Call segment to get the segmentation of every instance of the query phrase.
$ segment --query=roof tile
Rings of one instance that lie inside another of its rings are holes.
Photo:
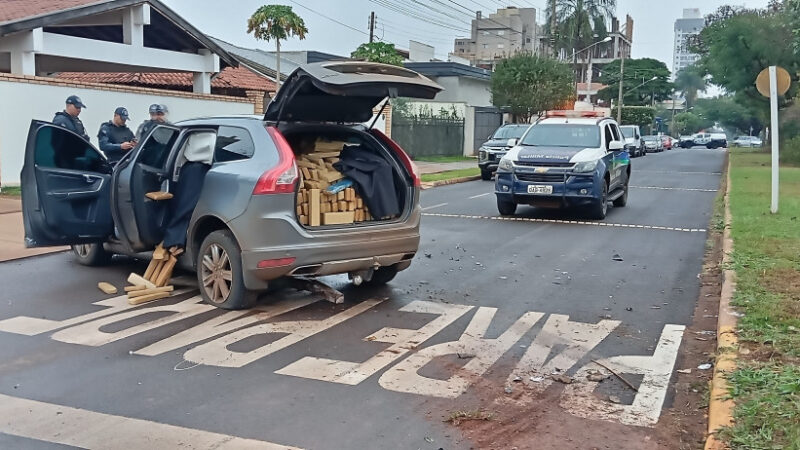
[[[183,72],[161,72],[157,73],[143,72],[123,72],[119,73],[113,72],[62,72],[57,75],[58,78],[90,82],[131,85],[151,87],[190,87],[193,83],[192,73]],[[212,79],[212,88],[224,89],[233,88],[275,92],[274,82],[243,67],[227,67]]]
[[[13,22],[32,17],[54,12],[88,5],[104,3],[109,0],[3,0],[0,9],[0,24],[7,22]]]

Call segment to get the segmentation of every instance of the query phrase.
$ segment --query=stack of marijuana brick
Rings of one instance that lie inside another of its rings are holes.
[[[301,224],[311,226],[342,224],[348,224],[372,220],[368,210],[362,199],[352,187],[346,187],[336,192],[331,192],[330,187],[343,179],[344,175],[337,171],[333,166],[339,159],[339,154],[346,143],[339,141],[327,141],[317,140],[313,152],[297,156],[297,164],[301,174],[302,184],[297,196],[297,215]]]

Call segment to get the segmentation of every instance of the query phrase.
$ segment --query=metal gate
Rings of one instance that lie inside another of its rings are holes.
[[[493,107],[475,107],[474,132],[473,155],[476,155],[479,148],[494,132],[502,123],[502,113],[497,109]]]
[[[408,153],[413,157],[432,156],[454,156],[463,154],[464,138],[464,119],[434,118],[413,117],[409,118],[395,116],[392,121],[392,138]]]

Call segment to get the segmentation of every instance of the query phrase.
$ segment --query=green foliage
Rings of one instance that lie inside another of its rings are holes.
[[[690,107],[694,105],[697,98],[698,92],[705,92],[707,88],[707,84],[704,75],[700,69],[693,65],[678,72],[674,83],[677,90],[680,90],[686,100],[686,108]]]
[[[623,106],[621,120],[621,125],[638,125],[641,127],[644,134],[648,134],[649,127],[653,124],[655,115],[655,109],[648,106]],[[615,106],[612,110],[612,117],[616,118],[618,109]]]
[[[663,62],[650,58],[626,59],[624,66],[623,89],[624,105],[649,105],[653,103],[653,95],[656,102],[670,99],[675,88],[674,84],[669,81],[671,73]],[[605,66],[598,82],[609,86],[598,93],[598,97],[609,102],[617,99],[620,79],[620,60],[615,60]],[[649,82],[653,77],[657,79]]]
[[[780,148],[780,159],[782,163],[796,166],[800,166],[800,136],[796,136],[785,141]]]
[[[278,41],[287,39],[292,36],[296,36],[302,40],[308,31],[302,18],[293,12],[291,6],[279,5],[263,5],[248,19],[247,26],[247,32],[252,33],[255,38],[261,40],[269,41],[274,40]]]
[[[351,58],[394,65],[398,66],[402,66],[403,58],[396,50],[394,44],[376,41],[374,42],[361,44],[355,51],[351,53]]]
[[[572,71],[569,66],[556,60],[535,55],[520,53],[499,62],[491,79],[492,102],[496,106],[509,112],[524,122],[534,115],[539,114],[545,111],[558,108],[574,96],[574,79]]]
[[[398,118],[420,119],[425,118],[454,119],[463,119],[464,117],[454,104],[450,104],[449,107],[441,106],[436,110],[432,104],[423,102],[415,102],[406,98],[397,98],[391,100],[394,116]]]
[[[751,126],[753,129],[753,134],[758,135],[762,130],[764,125],[755,112],[749,108],[737,102],[730,95],[709,99],[701,99],[697,100],[696,106],[693,111],[700,116],[714,123],[718,123],[723,127],[731,130],[738,134],[749,134]]]
[[[700,117],[694,113],[688,112],[676,114],[672,122],[672,132],[681,135],[688,135],[693,134],[701,130],[709,127],[713,125],[713,123]]]
[[[480,175],[480,170],[477,166],[473,168],[461,169],[442,172],[438,173],[422,174],[421,179],[422,182],[430,182],[454,179],[468,177],[474,177]]]
[[[580,50],[604,38],[607,33],[605,22],[615,14],[617,0],[556,0],[556,48],[565,49],[569,54],[573,49]],[[545,34],[551,34],[552,14],[552,9],[548,7],[545,29]]]

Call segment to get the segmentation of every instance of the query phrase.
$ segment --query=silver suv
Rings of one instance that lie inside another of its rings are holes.
[[[374,285],[391,281],[398,271],[408,268],[419,246],[419,174],[409,157],[392,139],[364,124],[373,116],[373,109],[383,98],[400,96],[431,99],[443,88],[418,73],[396,66],[350,61],[313,64],[294,71],[268,106],[264,117],[218,117],[197,119],[156,127],[113,168],[103,153],[73,133],[47,122],[33,121],[29,131],[23,170],[21,175],[25,241],[28,247],[71,245],[79,263],[96,266],[110,260],[112,253],[136,255],[152,250],[161,240],[170,202],[150,200],[144,194],[165,190],[179,175],[177,166],[189,143],[203,140],[187,138],[198,133],[215,134],[214,162],[204,181],[199,202],[188,227],[186,252],[180,263],[196,271],[204,300],[225,310],[251,307],[270,281],[287,276],[317,276],[348,273]],[[403,208],[399,217],[344,225],[302,226],[296,212],[300,175],[294,154],[299,143],[319,138],[339,140],[358,145],[385,159],[392,167],[395,191]]]

